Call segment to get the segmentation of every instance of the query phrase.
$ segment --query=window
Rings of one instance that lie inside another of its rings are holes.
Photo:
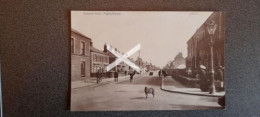
[[[86,73],[86,68],[85,61],[82,61],[81,64],[81,77],[85,77]]]
[[[94,53],[93,58],[93,62],[96,62],[96,55]]]
[[[81,55],[85,55],[85,50],[86,46],[85,48],[85,42],[81,41],[80,46],[80,51],[81,49],[80,53]]]
[[[74,40],[76,39],[72,38],[71,39],[71,53],[75,53],[74,50]]]

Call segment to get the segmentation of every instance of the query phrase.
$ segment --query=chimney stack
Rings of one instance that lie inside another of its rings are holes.
[[[105,42],[104,47],[104,52],[107,52],[107,46]]]

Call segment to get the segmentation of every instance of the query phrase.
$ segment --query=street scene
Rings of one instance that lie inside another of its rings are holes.
[[[219,109],[225,109],[225,81],[224,72],[225,68],[224,63],[224,36],[225,32],[224,15],[222,12],[185,12],[127,11],[71,11],[71,111],[124,111],[147,110],[196,110]]]

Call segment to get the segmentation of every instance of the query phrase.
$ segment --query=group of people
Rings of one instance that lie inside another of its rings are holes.
[[[99,84],[101,82],[102,78],[102,74],[99,69],[96,74],[97,80],[97,84]],[[130,82],[134,81],[133,80],[133,78],[136,73],[135,69],[134,71],[130,71],[129,76],[130,74]],[[117,82],[118,82],[118,75],[119,77],[118,71],[115,71],[114,74],[114,81]],[[125,75],[127,75],[127,72],[125,72]]]
[[[214,74],[215,78],[214,76],[214,79],[209,78],[209,76],[210,74],[206,72],[206,67],[200,67],[200,69],[201,70],[192,72],[190,71],[189,73],[189,68],[187,72],[188,76],[192,76],[190,75],[194,74],[196,79],[199,79],[200,89],[203,91],[208,91],[208,90],[210,83],[211,81],[212,83],[212,80],[223,82],[224,81],[224,77],[223,68],[222,66],[219,66]],[[221,86],[222,87],[225,85]]]
[[[160,78],[161,76],[166,77],[167,75],[167,71],[163,70],[159,70],[158,74]]]
[[[206,68],[204,67],[200,67],[200,70],[196,71],[192,71],[189,67],[187,71],[186,70],[187,76],[191,77],[195,77],[197,79],[202,79],[200,78],[204,79],[201,77],[207,77],[207,75]],[[223,69],[225,69],[221,66],[218,66],[214,74],[215,77],[214,80],[218,81],[222,81],[224,80],[224,76]]]

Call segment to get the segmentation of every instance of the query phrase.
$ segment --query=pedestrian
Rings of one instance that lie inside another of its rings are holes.
[[[216,80],[223,81],[223,74],[222,67],[220,66],[217,71],[216,76]]]
[[[192,73],[192,71],[190,67],[187,72],[188,76],[191,77]]]
[[[101,80],[101,75],[102,75],[99,69],[96,74],[97,80],[97,84],[99,84]]]
[[[168,76],[167,75],[167,71],[163,70],[163,72],[162,72],[164,77]]]
[[[220,88],[221,86],[220,90],[224,90],[224,74],[222,70],[223,70],[223,67],[221,66],[219,66],[218,70],[217,68],[216,76],[216,80],[220,81]]]
[[[207,78],[207,74],[205,70],[206,68],[206,67],[202,65],[200,66],[199,77],[199,83],[201,91],[207,92],[209,89],[209,79]]]
[[[118,72],[116,70],[114,73],[114,78],[115,82],[118,82]]]
[[[162,72],[160,69],[158,73],[159,77],[161,77],[161,73],[162,75],[161,71]]]
[[[133,77],[135,74],[135,72],[131,72],[130,75],[130,82],[132,82],[133,78]]]
[[[127,76],[127,71],[125,69],[125,76]]]

